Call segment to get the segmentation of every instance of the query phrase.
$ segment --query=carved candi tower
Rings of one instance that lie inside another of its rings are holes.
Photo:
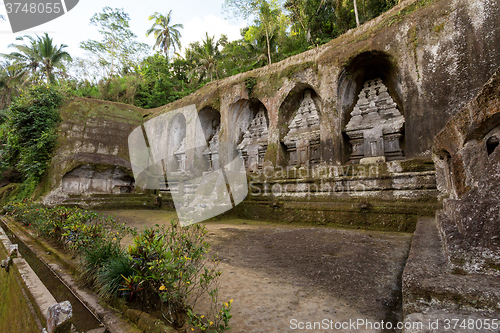
[[[208,143],[208,146],[202,154],[208,161],[209,163],[209,170],[207,171],[213,171],[219,169],[219,139],[220,127],[217,127],[216,131]]]
[[[381,79],[377,79],[366,81],[358,97],[359,98],[351,114],[351,118],[346,127],[346,132],[350,139],[352,146],[352,153],[350,159],[352,163],[372,161],[374,157],[376,161],[395,160],[403,157],[403,152],[400,147],[400,140],[402,136],[402,131],[404,123],[404,117],[397,108],[397,104],[393,101]]]
[[[237,147],[245,161],[246,169],[250,171],[254,170],[261,169],[263,165],[264,156],[268,145],[268,123],[263,109],[261,108],[252,121],[248,129],[244,134],[242,142]]]
[[[178,164],[178,172],[185,172],[186,170],[186,162],[185,164],[186,158],[186,147],[185,149],[186,142],[186,138],[184,138],[181,142],[181,143],[178,149],[173,153],[177,160]]]
[[[320,114],[311,96],[311,90],[305,90],[304,97],[294,118],[289,125],[289,131],[284,140],[289,156],[289,166],[313,165],[319,163],[320,159]]]

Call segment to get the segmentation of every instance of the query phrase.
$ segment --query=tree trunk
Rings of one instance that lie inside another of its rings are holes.
[[[269,36],[268,29],[267,25],[265,25],[266,29],[265,27],[266,35],[267,48],[268,54],[268,64],[270,65],[272,63],[271,58],[270,51],[270,47]]]
[[[357,8],[357,4],[356,0],[354,0],[354,9],[356,21],[356,22],[358,28],[360,26],[358,14]]]

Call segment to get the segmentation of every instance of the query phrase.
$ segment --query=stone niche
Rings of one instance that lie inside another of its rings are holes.
[[[438,212],[436,221],[442,235],[444,251],[453,270],[461,274],[478,273],[500,276],[500,150],[499,146],[500,140],[500,67],[477,97],[452,118],[436,136],[433,149],[438,184],[443,200],[443,210]]]
[[[405,121],[403,116],[397,108],[397,105],[389,94],[387,88],[380,78],[366,81],[361,91],[358,96],[358,100],[351,113],[351,117],[346,127],[346,133],[352,146],[352,152],[349,161],[355,163],[374,162],[372,161],[382,162],[400,159],[404,156],[400,144],[402,139],[403,127]]]
[[[113,193],[127,193],[133,191],[134,187],[134,181],[133,177],[121,167],[113,166],[99,168],[90,164],[85,164],[65,174],[62,180],[62,188],[63,192],[71,194]]]
[[[220,128],[218,125],[215,131],[215,132],[208,142],[207,147],[202,154],[207,160],[208,162],[208,172],[213,171],[219,169],[219,140]]]
[[[206,148],[201,153],[207,164],[199,167],[205,172],[210,172],[219,169],[219,146],[220,124],[220,114],[218,111],[211,108],[205,108],[200,111],[199,115],[200,123],[202,128],[204,139],[206,143]]]
[[[261,107],[251,122],[249,127],[243,136],[243,139],[237,147],[245,162],[245,166],[248,171],[254,171],[263,167],[264,156],[268,145],[268,122],[266,117],[264,108]]]
[[[311,95],[311,90],[306,90],[297,112],[295,116],[289,124],[289,131],[284,138],[284,142],[289,158],[288,166],[314,165],[320,163],[320,113]]]
[[[184,137],[181,142],[179,147],[173,153],[177,161],[177,172],[185,172],[186,168],[186,147],[185,149],[186,141],[186,137]]]
[[[184,115],[179,114],[174,117],[169,125],[168,149],[170,150],[170,153],[167,161],[168,165],[168,170],[176,170],[176,172],[186,172],[186,121]]]

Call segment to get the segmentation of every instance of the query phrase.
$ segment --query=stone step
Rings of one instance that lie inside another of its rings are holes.
[[[115,197],[124,198],[144,197],[148,195],[137,193],[115,193],[117,194],[111,193],[97,193],[88,195],[76,194],[69,194],[68,197],[71,198],[86,198],[90,197],[109,198],[117,198]]]

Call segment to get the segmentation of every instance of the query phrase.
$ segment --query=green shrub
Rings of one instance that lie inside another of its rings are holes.
[[[43,85],[36,85],[30,87],[12,103],[6,119],[0,127],[0,171],[15,170],[21,173],[24,183],[20,194],[26,198],[34,191],[49,164],[57,139],[57,126],[61,120],[58,108],[62,102],[62,96],[54,87]]]
[[[74,251],[75,254],[80,254],[98,244],[105,243],[117,243],[127,234],[131,232],[131,230],[120,224],[111,216],[106,217],[98,213],[77,208],[58,207],[56,208],[45,208],[39,204],[34,203],[28,200],[12,202],[3,207],[7,214],[12,215],[23,224],[32,226],[37,232],[40,235],[53,240],[70,250]]]
[[[209,332],[222,332],[229,329],[231,301],[221,304],[218,298],[220,272],[217,257],[206,258],[210,246],[204,239],[207,232],[204,227],[198,224],[183,227],[172,221],[168,227],[158,225],[154,228],[147,228],[134,238],[134,243],[125,251],[120,248],[120,240],[127,234],[136,234],[133,230],[117,223],[113,217],[105,217],[97,213],[76,208],[47,208],[27,200],[11,202],[3,210],[25,224],[34,228],[38,234],[53,240],[64,246],[82,259],[82,277],[87,284],[92,285],[103,298],[112,299],[118,296],[123,296],[129,301],[138,301],[142,307],[153,311],[160,309],[164,319],[177,328],[182,327],[187,321],[190,327]],[[212,305],[203,315],[194,311],[196,302],[206,297]]]
[[[128,281],[124,285],[124,290],[134,288],[140,302],[154,308],[160,308],[165,319],[175,327],[182,327],[187,319],[192,327],[202,327],[219,332],[229,328],[228,324],[230,307],[218,305],[218,279],[222,273],[218,270],[218,261],[215,257],[209,260],[204,257],[209,251],[209,245],[204,239],[206,232],[205,228],[197,223],[183,228],[177,223],[172,221],[169,227],[146,228],[140,235],[134,239],[134,245],[129,247],[129,253],[133,261],[133,268],[135,272],[133,284]],[[196,302],[204,297],[208,297],[212,302],[212,308],[220,308],[204,315],[200,315],[193,312]],[[196,318],[204,318],[203,322]],[[226,313],[225,317],[220,315]]]
[[[119,296],[128,296],[121,290],[123,287],[124,279],[132,277],[134,275],[134,271],[132,267],[132,260],[124,251],[120,251],[112,256],[110,256],[106,262],[102,265],[97,273],[97,278],[96,283],[98,292],[100,296],[106,299],[112,299]]]
[[[87,285],[93,285],[99,277],[98,271],[104,266],[108,266],[110,261],[118,257],[123,257],[124,253],[118,242],[114,241],[109,242],[109,241],[100,240],[88,247],[82,253],[82,274],[83,279]]]

